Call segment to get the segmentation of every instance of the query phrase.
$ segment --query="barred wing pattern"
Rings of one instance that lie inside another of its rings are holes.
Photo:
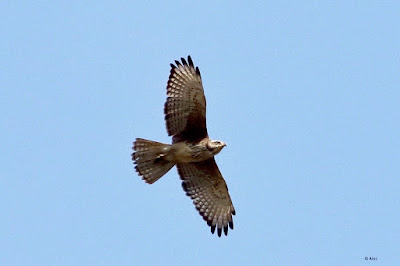
[[[193,62],[190,56],[188,56],[188,62],[183,58],[181,58],[182,63],[175,61],[176,65],[171,64],[171,69],[167,87],[167,100],[164,107],[165,118],[168,134],[173,136],[173,144],[180,141],[197,142],[206,137],[208,137],[206,125],[206,102],[204,94],[200,72],[197,66],[195,68]]]
[[[218,236],[221,236],[223,230],[226,236],[228,232],[228,226],[233,230],[233,224],[232,215],[235,215],[235,210],[233,205],[225,182],[213,157],[212,158],[202,162],[183,164],[177,164],[178,171],[180,176],[183,181],[182,186],[187,195],[192,199],[195,206],[203,218],[211,228],[211,232],[214,233],[217,227]]]

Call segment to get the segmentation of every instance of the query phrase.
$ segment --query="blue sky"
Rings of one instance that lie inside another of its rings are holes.
[[[398,1],[257,1],[201,2],[173,1],[3,1],[0,5],[0,122],[2,154],[0,164],[0,264],[5,265],[263,265],[398,265],[400,234],[400,140],[400,22]],[[225,141],[228,145],[217,157],[217,162],[227,182],[237,214],[234,218],[235,229],[226,237],[213,236],[183,191],[175,168],[151,187],[136,175],[130,158],[132,141],[138,137],[169,143],[162,114],[170,62],[190,54],[201,70],[207,101],[207,123],[211,138]],[[376,257],[377,261],[365,261],[365,256]]]

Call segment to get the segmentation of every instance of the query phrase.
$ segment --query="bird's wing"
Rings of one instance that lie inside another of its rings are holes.
[[[187,163],[177,164],[178,172],[183,181],[182,186],[187,195],[192,199],[195,206],[203,218],[211,228],[211,232],[214,233],[216,228],[220,237],[223,229],[226,236],[228,231],[228,226],[233,230],[233,222],[232,215],[235,215],[235,210],[230,197],[227,186],[213,157],[205,161],[193,163]]]
[[[208,136],[206,125],[206,102],[204,94],[200,72],[197,66],[195,68],[193,62],[190,56],[188,56],[188,62],[183,58],[181,58],[181,62],[175,60],[176,66],[171,63],[171,69],[167,87],[167,99],[164,108],[165,117],[168,134],[173,136],[173,142],[175,143],[181,141],[197,142]]]

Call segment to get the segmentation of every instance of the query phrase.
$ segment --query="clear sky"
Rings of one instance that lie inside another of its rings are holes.
[[[0,148],[0,265],[381,265],[399,265],[400,242],[400,5],[397,1],[226,1],[0,1]],[[201,70],[207,101],[207,120],[210,137],[229,144],[216,158],[228,185],[237,214],[234,218],[235,229],[220,238],[212,234],[183,191],[175,168],[153,185],[145,184],[135,172],[130,156],[132,141],[138,137],[169,143],[163,116],[165,89],[171,61],[190,55]],[[368,256],[378,261],[365,261]]]

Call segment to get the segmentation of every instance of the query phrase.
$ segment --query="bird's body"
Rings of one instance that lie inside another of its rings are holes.
[[[208,142],[192,143],[180,142],[172,144],[170,147],[170,150],[165,159],[177,163],[188,163],[204,161],[211,158],[222,150],[224,144],[222,144],[217,148],[213,149],[209,147],[209,140],[205,140]]]
[[[211,228],[212,234],[217,227],[219,237],[223,229],[226,235],[228,231],[228,226],[233,229],[232,215],[235,211],[230,198],[226,184],[213,158],[227,145],[223,142],[211,140],[208,136],[206,125],[206,103],[199,69],[193,63],[189,55],[187,64],[185,59],[181,58],[182,64],[175,60],[176,66],[171,63],[171,71],[167,87],[167,99],[164,110],[168,134],[173,136],[172,144],[165,144],[139,138],[134,141],[132,158],[136,166],[136,170],[146,183],[152,184],[160,178],[175,165],[182,180],[182,186],[186,193],[192,200],[200,214]]]
[[[148,152],[148,149],[153,149],[154,154],[157,154],[157,159],[161,159],[175,164],[180,163],[188,163],[199,162],[204,161],[211,158],[220,152],[226,144],[222,142],[217,141],[218,144],[214,144],[212,141],[208,140],[198,143],[194,143],[178,142],[170,145],[168,144],[158,145],[152,146],[151,143],[155,143],[144,139],[137,138],[135,143],[137,146],[135,150],[134,160],[138,160],[143,153]],[[142,149],[138,147],[138,143],[142,144]]]

